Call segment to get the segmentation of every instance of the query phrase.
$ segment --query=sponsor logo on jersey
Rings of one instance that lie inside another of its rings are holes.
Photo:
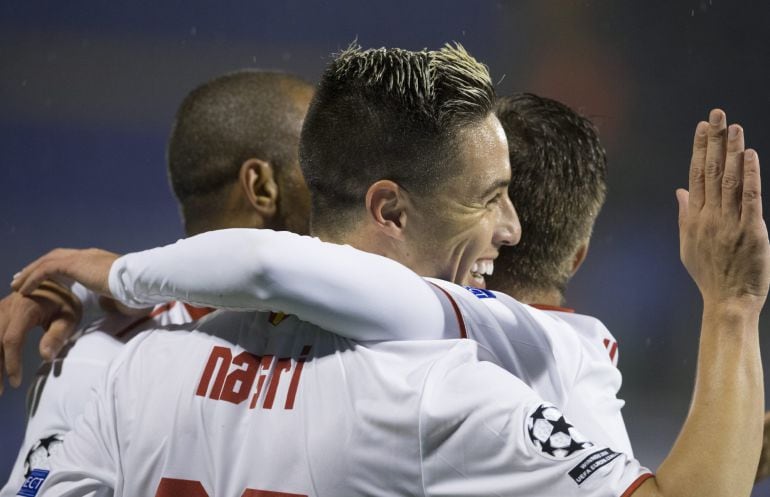
[[[488,290],[469,286],[465,286],[465,288],[478,298],[481,299],[492,298],[496,298],[495,294]]]
[[[268,317],[268,321],[274,326],[278,326],[287,316],[285,313],[281,312],[270,312]]]
[[[620,455],[620,454],[606,448],[597,451],[589,455],[584,459],[567,474],[579,485],[581,484],[595,472],[600,468],[611,462]]]
[[[527,417],[527,431],[529,440],[539,453],[552,459],[560,460],[568,458],[586,448],[594,445],[586,439],[567,421],[559,410],[550,404],[541,404]]]
[[[33,469],[26,478],[17,495],[25,497],[36,497],[40,488],[49,474],[49,470],[37,469]]]

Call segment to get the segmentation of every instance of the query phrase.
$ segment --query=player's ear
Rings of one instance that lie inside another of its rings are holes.
[[[242,189],[251,206],[263,217],[268,218],[274,216],[277,211],[278,193],[278,186],[276,182],[273,167],[269,162],[260,159],[252,158],[245,161],[241,166],[239,174],[239,182]]]
[[[405,191],[395,182],[388,180],[379,180],[371,185],[367,191],[365,199],[367,216],[381,230],[390,237],[400,240],[404,239],[404,229],[406,225],[408,197]]]
[[[571,274],[574,275],[582,264],[586,257],[588,252],[590,241],[588,238],[579,245],[573,256]]]

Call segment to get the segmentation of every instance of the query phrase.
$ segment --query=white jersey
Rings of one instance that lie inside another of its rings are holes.
[[[314,238],[270,230],[230,229],[202,234],[165,247],[126,256],[114,263],[110,276],[111,292],[127,305],[140,307],[176,298],[199,305],[239,310],[273,310],[294,315],[348,338],[361,341],[431,339],[467,337],[477,341],[490,359],[518,377],[545,399],[562,409],[568,418],[580,420],[581,429],[594,440],[626,454],[633,454],[621,412],[623,402],[616,397],[622,378],[607,349],[603,341],[614,344],[614,338],[597,319],[561,312],[546,312],[522,304],[505,294],[455,285],[439,279],[423,279],[395,261],[346,246],[326,243]]]
[[[105,374],[111,361],[122,349],[127,340],[144,330],[160,326],[186,324],[201,317],[210,311],[175,302],[159,306],[147,317],[130,317],[117,314],[109,314],[93,323],[68,341],[53,361],[43,363],[39,369],[28,393],[27,404],[28,419],[23,442],[8,480],[0,492],[0,497],[13,497],[22,489],[33,468],[46,469],[48,455],[59,450],[63,435],[72,429],[75,421],[81,414],[94,389]],[[87,302],[91,302],[90,308],[99,307],[92,295],[81,290],[78,295]]]
[[[586,440],[565,418],[521,381],[490,362],[478,360],[485,354],[473,340],[424,340],[359,343],[322,330],[291,315],[223,312],[202,319],[198,332],[149,331],[132,340],[117,357],[73,431],[66,435],[61,450],[50,459],[51,470],[34,472],[41,496],[88,495],[106,485],[119,496],[218,496],[222,497],[377,496],[613,496],[629,495],[650,473],[631,457]]]

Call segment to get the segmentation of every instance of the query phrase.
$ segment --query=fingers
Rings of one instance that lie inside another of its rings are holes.
[[[76,326],[75,321],[70,317],[62,317],[51,322],[41,339],[39,350],[43,359],[50,361],[54,359],[68,339],[72,336]]]
[[[695,212],[699,211],[703,206],[705,202],[705,186],[704,175],[707,144],[707,132],[709,127],[708,123],[702,121],[697,124],[693,144],[693,148],[689,176],[689,208]]]
[[[721,207],[722,179],[723,174],[726,150],[726,117],[723,111],[717,109],[713,109],[709,116],[708,134],[704,173],[705,189],[705,205],[708,207],[717,208]]]
[[[688,191],[683,189],[676,189],[676,197],[678,204],[679,210],[679,214],[678,218],[680,231],[683,226],[688,214],[689,204],[689,199],[690,195]]]
[[[8,381],[11,386],[16,388],[21,384],[22,374],[22,351],[26,336],[26,332],[37,324],[30,322],[30,316],[25,314],[20,314],[14,313],[10,320],[9,324],[3,337],[3,357],[5,369],[8,376]]]
[[[56,279],[66,275],[67,268],[66,257],[71,251],[63,249],[57,249],[34,261],[15,275],[11,285],[14,290],[24,295],[30,295],[46,279]]]
[[[742,196],[743,176],[743,165],[744,137],[743,130],[739,125],[733,124],[728,129],[727,150],[724,171],[722,177],[722,215],[736,221],[740,218]]]
[[[741,221],[745,223],[762,223],[761,183],[759,157],[753,149],[749,149],[744,152],[743,171],[743,189],[741,203]]]

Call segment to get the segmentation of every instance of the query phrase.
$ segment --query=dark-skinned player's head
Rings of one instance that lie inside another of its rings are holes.
[[[303,127],[300,148],[300,162],[312,196],[311,223],[313,233],[334,241],[342,241],[401,261],[419,273],[459,281],[466,277],[477,260],[495,259],[498,245],[515,242],[519,228],[505,191],[510,174],[504,133],[493,111],[495,96],[488,70],[461,47],[447,45],[439,50],[368,49],[352,46],[333,59],[322,76]]]
[[[188,94],[178,110],[168,145],[168,169],[173,190],[180,204],[187,233],[193,234],[212,229],[231,227],[255,227],[291,230],[300,233],[308,232],[309,196],[299,165],[298,148],[301,128],[314,88],[298,77],[285,73],[254,70],[243,70],[216,78],[196,88]]]
[[[489,287],[504,291],[523,301],[533,303],[548,303],[541,300],[555,297],[560,301],[567,283],[585,257],[594,222],[604,202],[606,191],[606,155],[592,122],[560,102],[530,94],[519,94],[497,100],[497,114],[507,134],[512,177],[509,193],[519,215],[522,228],[521,242],[514,247],[503,247],[496,263],[495,273],[488,283]]]

